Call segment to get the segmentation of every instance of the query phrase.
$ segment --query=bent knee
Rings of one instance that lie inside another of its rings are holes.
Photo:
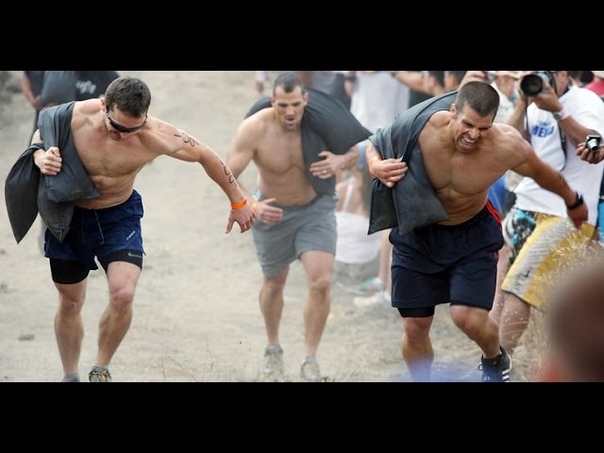
[[[121,310],[131,306],[134,298],[135,293],[134,288],[124,287],[111,292],[111,303],[117,308]]]
[[[467,334],[476,331],[480,331],[488,320],[489,318],[489,312],[485,309],[477,307],[473,307],[457,305],[452,305],[450,309],[451,318],[454,324],[461,330]]]
[[[314,279],[310,282],[309,287],[312,291],[323,292],[325,293],[330,291],[331,285],[331,278],[328,278],[324,276],[321,276],[321,277]]]

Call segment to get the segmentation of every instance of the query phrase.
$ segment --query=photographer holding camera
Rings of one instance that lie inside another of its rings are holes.
[[[532,146],[539,157],[561,172],[570,185],[578,189],[576,202],[566,206],[563,200],[539,186],[532,178],[524,178],[514,190],[516,197],[514,208],[522,211],[536,220],[535,228],[519,251],[502,284],[505,297],[499,327],[501,345],[512,353],[528,324],[532,307],[545,312],[545,301],[549,285],[560,277],[568,265],[575,263],[595,242],[599,192],[604,168],[604,164],[590,165],[582,159],[575,150],[578,145],[587,141],[586,136],[604,134],[604,104],[596,94],[573,83],[567,71],[537,71],[523,74],[520,81],[520,98],[508,123],[516,128]],[[578,230],[567,217],[567,210],[575,209],[583,203],[588,205],[589,219]]]

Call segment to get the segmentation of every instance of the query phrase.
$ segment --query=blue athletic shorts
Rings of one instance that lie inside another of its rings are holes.
[[[446,303],[491,309],[496,285],[498,251],[504,245],[500,217],[489,201],[484,209],[471,219],[459,225],[447,226],[437,224],[416,229],[403,235],[399,234],[395,226],[388,237],[393,245],[392,260],[392,305],[405,317],[428,317],[434,314],[436,305]]]
[[[142,257],[144,252],[141,228],[141,220],[144,214],[141,195],[134,190],[129,199],[122,204],[104,209],[86,209],[75,207],[70,229],[63,242],[58,241],[47,228],[45,235],[45,256],[50,259],[53,276],[53,281],[61,283],[74,283],[83,279],[89,271],[98,269],[95,259],[96,256],[105,269],[111,261],[125,261],[132,262],[142,268]],[[59,272],[58,267],[62,266],[61,262],[70,262],[69,272],[77,274],[77,278],[64,275],[57,280],[55,273],[65,273],[65,266]]]

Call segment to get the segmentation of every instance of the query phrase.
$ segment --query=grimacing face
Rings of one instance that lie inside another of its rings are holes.
[[[461,151],[471,151],[478,143],[482,135],[487,133],[493,124],[494,116],[482,117],[474,110],[465,104],[463,110],[459,110],[454,103],[451,108],[451,115],[454,122],[454,133],[457,148]]]
[[[277,87],[271,101],[277,116],[285,129],[292,130],[299,128],[304,112],[306,106],[308,102],[308,94],[302,92],[302,87],[296,87],[292,92],[288,93],[285,92],[282,87]]]

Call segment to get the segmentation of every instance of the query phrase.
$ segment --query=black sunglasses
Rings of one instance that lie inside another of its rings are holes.
[[[146,123],[148,118],[146,114],[144,121],[143,122],[143,123],[138,126],[132,127],[126,127],[114,121],[110,116],[108,111],[106,111],[105,114],[111,125],[115,130],[121,133],[131,133],[140,130]]]

